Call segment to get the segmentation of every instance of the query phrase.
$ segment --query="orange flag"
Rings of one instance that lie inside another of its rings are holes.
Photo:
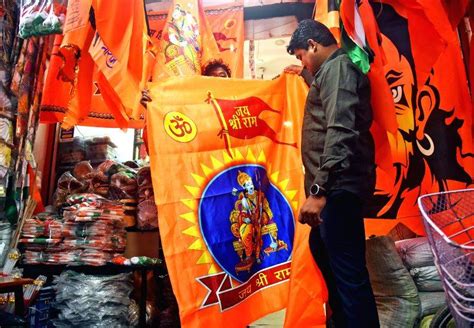
[[[203,77],[171,78],[150,86],[152,101],[147,112],[150,157],[155,197],[160,214],[159,228],[168,269],[180,310],[182,327],[218,327],[229,325],[243,327],[267,314],[287,307],[289,289],[306,301],[309,296],[300,286],[314,286],[311,296],[313,312],[312,323],[324,324],[324,284],[308,253],[304,259],[298,256],[297,266],[292,265],[292,259],[304,249],[295,250],[293,240],[307,238],[307,232],[296,220],[299,206],[304,198],[302,165],[300,157],[300,129],[307,88],[301,78],[291,75],[284,75],[273,81],[240,80]]]
[[[381,43],[386,58],[384,73],[393,95],[399,128],[396,135],[389,137],[393,162],[391,170],[387,171],[378,170],[375,197],[372,210],[372,217],[389,218],[384,220],[366,220],[367,234],[384,234],[400,222],[419,234],[425,234],[416,203],[417,198],[423,194],[434,192],[465,188],[472,185],[474,174],[474,155],[472,131],[472,109],[459,42],[456,31],[451,29],[446,12],[439,3],[419,1],[415,4],[390,0],[383,4],[373,4],[374,12],[378,12],[377,21],[382,34]],[[422,43],[414,42],[420,38],[426,38]],[[436,45],[427,49],[424,44]],[[417,25],[418,20],[424,21],[422,25]]]
[[[200,0],[174,0],[167,17],[167,21],[162,32],[158,51],[157,60],[154,70],[153,81],[158,81],[163,78],[174,76],[201,75],[201,65],[209,60],[220,58],[218,47],[211,30],[204,16]]]
[[[385,56],[383,50],[379,44],[380,34],[372,9],[367,0],[357,1],[358,4],[356,8],[356,1],[345,1],[341,3],[341,13],[335,0],[318,0],[315,5],[314,19],[324,24],[328,27],[339,42],[340,38],[340,26],[339,15],[344,23],[344,28],[353,40],[358,40],[358,46],[367,45],[374,53],[373,60],[370,64],[370,69],[367,74],[371,84],[371,102],[374,114],[374,121],[371,131],[374,137],[376,149],[376,163],[378,167],[386,171],[391,169],[392,163],[390,150],[390,146],[387,133],[395,134],[397,130],[397,124],[394,104],[392,94],[384,75],[383,66],[385,62]]]
[[[386,59],[384,51],[379,42],[381,35],[373,10],[367,0],[362,0],[359,7],[360,15],[368,44],[374,55],[368,74],[371,86],[371,103],[374,114],[374,121],[372,125],[371,132],[374,138],[376,149],[376,164],[382,170],[387,171],[391,169],[393,161],[390,149],[389,134],[394,135],[397,133],[398,126],[392,92],[385,77],[384,66],[386,63]]]
[[[49,99],[64,99],[66,109],[62,124],[63,128],[68,129],[85,119],[91,106],[91,99],[93,87],[92,83],[93,61],[87,50],[94,34],[89,19],[89,9],[91,4],[91,0],[81,2],[77,1],[71,1],[68,4],[68,15],[66,22],[64,38],[58,35],[55,39],[51,62],[44,89],[44,100],[42,100],[42,104],[50,102]],[[58,88],[52,88],[55,84]],[[54,77],[51,73],[55,73]],[[57,83],[53,80],[56,79]]]
[[[232,73],[232,77],[239,78],[243,78],[243,66],[244,30],[243,7],[243,3],[233,3],[209,7],[204,8],[205,17],[209,24],[219,51],[218,57],[228,64]],[[150,29],[150,35],[154,43],[159,44],[161,39],[168,14],[162,11],[147,12]]]
[[[124,0],[114,1],[112,6],[110,1],[94,0],[92,4],[95,16],[96,32],[89,51],[103,77],[100,84],[108,83],[108,87],[103,85],[101,90],[104,96],[110,104],[115,104],[114,108],[120,107],[116,112],[118,117],[121,111],[125,120],[131,117],[136,120],[140,118],[142,108],[140,104],[141,92],[149,78],[150,68],[154,63],[154,57],[151,51],[151,40],[148,36],[145,13],[144,2]]]
[[[220,56],[224,62],[228,64],[232,73],[232,77],[237,78],[243,78],[244,46],[244,19],[243,2],[235,2],[230,4],[208,7],[205,8],[206,19],[208,20],[220,52]]]
[[[54,45],[51,55],[41,101],[41,106],[40,121],[43,123],[54,123],[63,122],[66,113],[71,111],[70,96],[72,91],[74,92],[73,82],[74,80],[74,65],[66,66],[64,60],[59,51],[63,38],[61,35],[56,35]],[[84,126],[107,127],[117,127],[116,117],[112,112],[105,102],[98,84],[99,74],[97,67],[94,64],[92,75],[91,94],[86,97],[90,97],[90,103],[89,107],[82,107],[78,113],[83,113],[83,115],[78,121],[79,124]],[[127,124],[128,128],[143,128],[144,122],[144,117],[138,120],[129,120]]]
[[[68,15],[66,20],[64,40],[60,35],[56,38],[45,87],[41,118],[43,122],[53,122],[60,119],[63,123],[63,128],[70,128],[77,124],[101,126],[138,127],[143,125],[140,103],[141,92],[151,73],[150,67],[154,61],[149,50],[151,43],[147,35],[143,3],[136,1],[115,1],[112,5],[99,0],[87,1],[71,0],[68,4]],[[95,32],[89,18],[90,9],[94,8],[94,18]],[[131,116],[135,121],[129,122]]]

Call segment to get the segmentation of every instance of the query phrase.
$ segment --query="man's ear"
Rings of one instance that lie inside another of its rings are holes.
[[[311,51],[316,52],[319,45],[317,42],[312,39],[308,39],[308,48],[309,46],[308,50],[313,50]]]

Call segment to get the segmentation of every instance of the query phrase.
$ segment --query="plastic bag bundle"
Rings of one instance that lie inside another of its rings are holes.
[[[77,266],[81,265],[100,266],[105,265],[112,260],[113,254],[111,253],[106,253],[99,250],[85,250],[78,249],[74,250],[63,250],[55,252],[52,252],[48,250],[44,251],[35,251],[27,250],[23,256],[23,261],[28,264],[38,264],[61,265],[66,265]]]
[[[126,233],[123,222],[124,210],[121,203],[107,199],[95,194],[75,194],[67,197],[63,213],[63,222],[51,214],[43,214],[25,222],[25,226],[20,241],[26,249],[23,261],[28,264],[56,264],[79,265],[92,265],[99,266],[104,265],[115,256],[124,252],[126,245]]]
[[[61,33],[65,18],[67,2],[66,0],[22,0],[20,4],[21,12],[20,11],[19,34],[20,38],[27,38],[33,36],[38,36],[50,34]]]
[[[154,199],[154,195],[151,176],[151,172],[149,167],[145,167],[140,169],[137,175],[138,193],[138,197],[139,203],[137,209],[137,228],[143,230],[150,230],[154,229],[158,227],[158,214],[156,205]]]
[[[136,199],[138,189],[137,186],[136,173],[128,171],[124,171],[122,172],[118,172],[111,176],[109,195],[110,195],[110,198],[119,200],[122,199]]]
[[[63,224],[57,216],[45,213],[35,216],[34,218],[25,220],[21,235],[21,238],[25,238],[29,239],[33,238],[44,237],[51,239],[61,239],[63,235],[62,232],[63,228]]]
[[[54,307],[59,312],[58,318],[52,321],[56,327],[127,327],[130,325],[129,320],[129,307],[131,302],[129,296],[133,288],[131,274],[122,274],[111,276],[99,276],[87,275],[70,271],[65,271],[59,276],[55,277],[53,283],[53,287],[56,291],[56,301]]]
[[[419,291],[426,292],[442,292],[443,288],[440,276],[435,265],[431,266],[427,266],[416,268],[410,269],[410,273]]]
[[[112,252],[122,252],[125,250],[126,242],[125,234],[121,235],[114,235],[102,236],[90,238],[64,239],[64,245],[68,248],[93,249],[101,251]]]
[[[115,225],[100,221],[91,223],[87,223],[65,222],[63,230],[63,236],[67,238],[87,238],[101,236],[106,236],[112,234],[116,229],[120,229],[121,227],[119,224]]]
[[[77,163],[83,161],[86,157],[86,151],[85,144],[83,138],[79,137],[75,137],[72,141],[64,142],[59,143],[58,156],[58,160],[62,165]]]
[[[123,221],[124,213],[124,209],[122,204],[94,194],[78,194],[69,196],[66,202],[67,207],[63,210],[63,216],[65,221],[63,234],[65,238],[62,243],[66,249],[75,250],[80,251],[77,257],[71,260],[68,264],[75,265],[103,265],[110,261],[114,254],[119,254],[124,252],[126,244],[126,233]]]
[[[154,229],[158,227],[158,214],[156,205],[153,200],[147,200],[139,203],[137,210],[137,214],[138,218],[137,223],[138,228],[142,230],[150,230]]]
[[[58,185],[55,193],[53,197],[53,205],[57,208],[61,208],[65,204],[67,199],[70,195],[85,192],[88,188],[87,184],[77,179],[69,172],[64,172],[66,173],[62,174],[58,180]]]
[[[63,223],[57,215],[49,213],[41,213],[30,219],[26,220],[23,226],[19,242],[23,246],[25,250],[37,252],[41,252],[45,251],[50,252],[57,252],[63,250],[64,246],[61,244],[63,237],[62,233],[63,227]],[[29,261],[30,258],[26,259],[24,257],[23,261],[29,264],[33,264],[39,262],[36,260]]]

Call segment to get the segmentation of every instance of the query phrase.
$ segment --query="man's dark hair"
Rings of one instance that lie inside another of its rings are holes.
[[[229,77],[231,77],[231,70],[229,66],[221,59],[214,59],[216,60],[211,60],[206,63],[202,68],[202,75],[206,76],[210,76],[210,73],[215,69],[220,67],[220,68],[224,69]]]
[[[290,42],[287,48],[288,53],[292,55],[294,54],[296,49],[301,49],[308,50],[309,46],[308,44],[308,40],[311,39],[320,44],[324,46],[329,46],[338,43],[328,28],[323,24],[311,19],[307,19],[300,22],[297,28],[292,35]]]

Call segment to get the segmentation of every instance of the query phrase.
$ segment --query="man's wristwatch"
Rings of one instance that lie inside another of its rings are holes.
[[[326,197],[327,195],[327,193],[325,189],[319,185],[317,184],[313,184],[310,188],[310,195],[313,196]]]

